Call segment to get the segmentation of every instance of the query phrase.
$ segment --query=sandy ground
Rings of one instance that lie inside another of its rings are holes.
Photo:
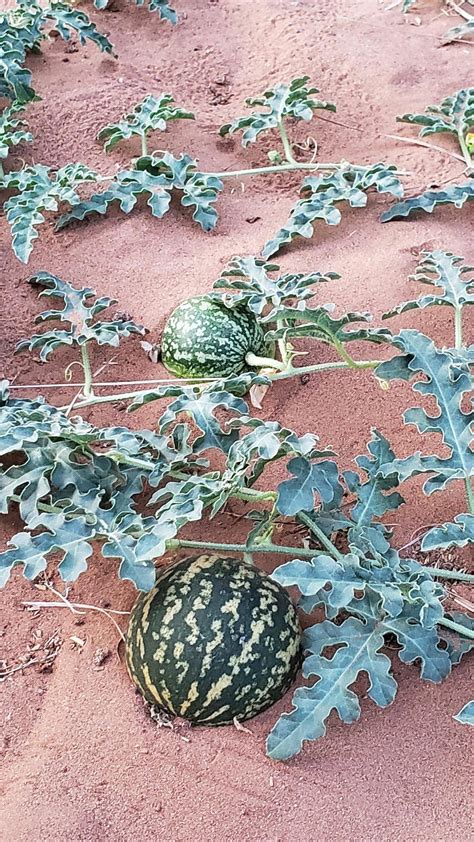
[[[465,662],[441,687],[419,682],[415,669],[394,669],[401,688],[395,703],[385,712],[364,700],[362,720],[350,728],[331,718],[328,736],[285,765],[265,758],[263,738],[289,699],[249,723],[253,735],[230,728],[189,730],[156,728],[133,691],[117,652],[117,632],[107,618],[92,613],[78,621],[66,611],[25,612],[20,601],[44,597],[18,574],[1,595],[0,657],[16,662],[39,629],[43,642],[56,632],[64,642],[50,674],[28,669],[3,684],[0,702],[4,749],[0,834],[7,842],[127,840],[302,842],[313,839],[391,842],[397,840],[466,842],[473,839],[468,787],[473,735],[451,718],[472,694],[472,663]],[[273,139],[244,152],[237,142],[219,140],[216,128],[242,111],[243,98],[307,72],[326,98],[338,104],[337,118],[351,128],[320,120],[312,125],[322,160],[390,161],[411,172],[406,188],[411,191],[455,177],[462,167],[457,161],[388,139],[397,129],[394,115],[420,109],[467,85],[472,48],[464,44],[438,49],[436,38],[449,24],[435,2],[423,6],[421,27],[408,25],[397,10],[384,13],[375,0],[208,0],[175,0],[184,18],[176,30],[137,8],[119,4],[119,12],[95,15],[118,49],[119,61],[102,57],[93,46],[71,53],[60,40],[46,46],[42,55],[29,59],[42,100],[28,109],[35,143],[20,152],[26,160],[57,166],[80,160],[107,171],[139,151],[133,143],[120,147],[107,161],[94,135],[148,92],[168,91],[196,112],[197,122],[174,125],[157,145],[194,154],[204,169],[238,168],[263,162]],[[42,369],[27,355],[13,357],[14,343],[29,331],[30,319],[41,308],[23,279],[42,269],[118,298],[119,306],[150,327],[154,339],[168,310],[192,293],[207,291],[232,254],[255,254],[286,218],[296,196],[300,177],[290,175],[229,184],[219,203],[220,221],[214,233],[206,236],[179,207],[159,223],[142,208],[128,217],[112,212],[109,218],[54,234],[51,225],[43,225],[28,269],[14,259],[5,222],[0,219],[4,273],[2,284],[1,373],[22,383],[59,381],[70,355],[57,355],[56,363]],[[378,224],[386,199],[377,196],[364,211],[347,211],[339,228],[320,228],[311,242],[298,241],[278,258],[285,271],[336,270],[343,276],[326,297],[342,307],[380,312],[414,294],[407,280],[422,245],[446,248],[472,261],[472,211],[446,209],[411,223]],[[372,425],[378,426],[402,456],[418,441],[415,431],[402,425],[399,415],[409,399],[409,388],[401,383],[383,393],[369,376],[335,372],[302,385],[297,379],[272,389],[264,413],[303,432],[310,429],[335,447],[345,468],[364,448]],[[406,489],[407,504],[396,516],[396,540],[400,546],[422,524],[449,519],[463,507],[461,490],[426,500],[416,482]],[[71,599],[126,610],[133,604],[134,588],[116,579],[114,563],[97,561],[72,589]],[[159,376],[135,344],[125,344],[117,356],[120,379]],[[404,316],[398,323],[422,328],[442,340],[452,334],[449,313]],[[87,412],[95,423],[122,423],[111,407]],[[152,425],[156,410],[154,406],[131,418],[134,425]],[[100,669],[92,662],[98,647],[112,652]],[[19,526],[10,517],[2,529],[5,541]],[[74,646],[71,635],[85,640],[83,648]],[[216,525],[216,536],[225,534],[225,522]],[[297,127],[296,137],[304,138],[305,127]]]

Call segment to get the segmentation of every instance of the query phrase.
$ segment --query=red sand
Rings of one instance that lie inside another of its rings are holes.
[[[473,733],[451,719],[472,693],[472,665],[466,661],[441,687],[419,682],[416,669],[395,669],[401,692],[386,712],[364,700],[362,720],[350,728],[331,718],[327,736],[287,764],[272,763],[264,754],[263,738],[289,699],[249,723],[253,736],[233,729],[157,730],[134,694],[116,651],[117,633],[109,620],[91,612],[79,626],[67,611],[43,611],[35,618],[21,607],[21,600],[45,597],[17,574],[1,595],[1,657],[13,662],[25,652],[32,631],[39,628],[45,641],[57,628],[64,642],[50,675],[28,669],[3,684],[0,700],[5,752],[0,823],[7,841],[131,840],[297,842],[315,839],[390,842],[400,840],[465,842],[473,837],[468,788]],[[27,160],[58,166],[77,159],[109,171],[139,151],[134,144],[120,147],[107,161],[95,139],[96,131],[149,92],[171,91],[179,104],[194,108],[198,121],[174,126],[156,145],[194,153],[205,169],[237,168],[265,162],[265,151],[218,140],[216,129],[242,111],[243,98],[305,72],[338,107],[336,118],[354,129],[316,120],[310,130],[318,138],[321,160],[390,161],[413,173],[406,183],[409,191],[456,176],[462,166],[452,159],[386,138],[396,131],[395,114],[417,110],[468,84],[467,69],[473,48],[460,44],[439,50],[436,38],[450,24],[434,2],[425,7],[422,27],[407,25],[397,9],[385,14],[374,0],[294,0],[175,0],[185,20],[175,30],[133,6],[95,16],[118,48],[119,61],[103,58],[92,45],[71,54],[60,40],[45,47],[43,55],[29,59],[42,100],[28,109],[35,143],[22,152]],[[191,294],[206,291],[232,254],[255,254],[285,219],[296,197],[299,177],[289,176],[229,184],[219,203],[220,221],[215,232],[207,236],[177,207],[159,223],[144,208],[127,217],[114,212],[107,218],[54,235],[51,225],[43,225],[28,269],[14,259],[3,219],[2,247],[7,267],[3,289],[0,352],[4,376],[18,375],[17,383],[57,382],[71,356],[58,355],[54,364],[41,368],[26,355],[13,357],[14,342],[26,334],[39,305],[23,278],[41,268],[119,299],[119,308],[156,330],[171,307]],[[312,242],[298,241],[278,259],[285,271],[336,270],[344,276],[326,295],[342,307],[380,312],[414,293],[406,279],[423,244],[447,248],[473,261],[469,210],[446,209],[411,223],[378,224],[385,197],[376,197],[365,211],[347,211],[339,228],[319,227]],[[369,376],[332,373],[303,385],[296,380],[279,384],[267,398],[263,411],[302,432],[311,429],[339,452],[344,467],[365,447],[371,425],[378,425],[402,456],[417,439],[415,431],[402,425],[399,415],[409,399],[408,386],[400,384],[383,393]],[[420,525],[450,518],[462,507],[462,489],[426,500],[414,482],[406,490],[408,505],[397,513],[396,540],[401,543]],[[133,587],[116,579],[114,563],[96,560],[70,593],[73,600],[128,609],[134,598]],[[125,344],[117,355],[119,380],[158,376],[154,364],[145,362],[136,345]],[[452,329],[448,313],[404,316],[401,322],[447,338]],[[87,412],[93,422],[118,422],[112,407]],[[98,646],[113,651],[101,670],[94,669],[92,659]],[[155,405],[132,417],[133,425],[153,424]],[[70,640],[72,634],[86,641],[80,652]],[[4,539],[19,527],[9,519]],[[306,126],[298,126],[296,136],[304,139]]]

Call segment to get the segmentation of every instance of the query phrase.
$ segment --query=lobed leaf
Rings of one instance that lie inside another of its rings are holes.
[[[308,87],[309,75],[294,79],[289,85],[279,83],[273,88],[266,91],[259,97],[246,99],[246,103],[249,107],[258,106],[264,107],[264,111],[254,111],[250,115],[238,118],[234,121],[221,127],[219,131],[220,136],[224,136],[242,131],[242,145],[245,147],[256,141],[261,133],[279,127],[286,118],[291,118],[298,120],[310,121],[313,117],[314,112],[320,109],[335,112],[335,105],[326,101],[312,98],[319,90],[315,87]]]
[[[427,106],[424,114],[409,113],[396,117],[397,121],[422,126],[419,134],[421,138],[428,135],[447,132],[463,138],[474,125],[474,88],[466,88],[458,91],[454,94],[443,99],[440,105]]]
[[[276,319],[281,308],[294,303],[307,301],[315,295],[314,284],[323,283],[340,277],[337,273],[331,272],[326,273],[314,272],[307,275],[288,273],[273,279],[268,273],[278,271],[279,267],[268,263],[261,259],[253,257],[234,257],[219,279],[213,285],[215,289],[227,289],[232,291],[218,294],[215,297],[224,302],[228,308],[243,304],[257,316],[266,315],[270,321]]]
[[[432,340],[415,330],[402,330],[392,341],[407,357],[407,368],[414,374],[423,374],[427,380],[418,380],[413,386],[414,391],[434,397],[437,405],[437,414],[433,415],[419,407],[409,409],[404,414],[404,423],[415,425],[420,433],[439,433],[450,452],[448,458],[434,455],[423,456],[418,452],[404,459],[394,459],[379,469],[382,476],[398,475],[400,483],[410,477],[425,473],[432,474],[424,485],[424,492],[428,495],[443,488],[454,479],[469,479],[474,473],[474,454],[471,448],[474,411],[463,411],[461,404],[464,394],[472,392],[472,380],[467,367],[456,367],[453,371],[453,358],[449,351],[437,349]],[[384,379],[397,379],[400,375],[382,364]]]
[[[28,279],[29,284],[42,288],[39,296],[50,296],[61,299],[64,303],[64,308],[57,310],[48,310],[41,313],[34,319],[38,324],[53,320],[70,323],[68,329],[47,331],[20,341],[16,347],[17,352],[24,349],[33,350],[40,349],[40,359],[45,361],[58,346],[76,344],[80,346],[92,341],[100,345],[106,344],[118,348],[120,339],[135,334],[143,335],[146,329],[129,319],[116,317],[108,321],[93,321],[97,316],[118,301],[105,296],[97,298],[94,290],[90,288],[76,288],[72,284],[46,272],[39,272]]]
[[[382,315],[383,320],[413,309],[422,309],[434,305],[449,305],[460,311],[466,304],[474,304],[474,276],[472,267],[463,265],[463,258],[441,250],[431,252],[424,250],[422,254],[422,260],[409,280],[420,282],[433,287],[433,293],[403,303]],[[470,275],[466,280],[464,275]]]
[[[314,496],[316,491],[323,504],[329,507],[336,507],[341,502],[343,490],[339,480],[339,471],[335,462],[328,460],[313,464],[302,455],[290,460],[286,469],[293,475],[295,479],[286,480],[279,484],[278,489],[277,508],[280,513],[286,516],[293,516],[301,512],[310,512],[315,508]]]
[[[474,199],[474,180],[470,180],[460,185],[449,185],[441,190],[428,190],[423,193],[392,205],[389,209],[382,214],[380,218],[382,222],[387,222],[407,216],[416,211],[421,210],[431,214],[439,205],[452,204],[457,208],[461,208],[466,202]]]
[[[217,200],[218,194],[223,188],[222,181],[213,175],[196,172],[196,162],[185,153],[176,159],[171,153],[166,152],[159,158],[155,156],[140,157],[135,163],[135,169],[119,172],[106,190],[83,201],[78,200],[72,203],[72,209],[58,220],[56,231],[77,220],[81,221],[92,214],[104,215],[111,204],[118,201],[121,210],[128,214],[135,206],[139,195],[147,196],[147,204],[156,218],[162,218],[169,209],[173,190],[178,190],[182,192],[181,204],[186,207],[190,206],[194,207],[193,219],[198,222],[205,231],[211,230],[216,224],[217,214],[212,205]]]
[[[341,212],[335,205],[342,201],[346,202],[352,207],[365,207],[367,203],[367,192],[374,188],[380,193],[387,193],[399,197],[403,196],[403,189],[395,166],[388,166],[382,163],[374,164],[367,167],[358,167],[344,161],[333,173],[312,175],[304,179],[301,190],[303,196],[294,207],[285,226],[278,231],[274,238],[266,243],[262,251],[263,257],[267,258],[279,251],[282,246],[289,243],[297,236],[311,238],[314,232],[314,222],[320,219],[329,225],[337,225],[341,220]]]
[[[8,155],[13,147],[23,142],[31,142],[33,138],[32,134],[27,130],[26,125],[23,119],[17,116],[25,110],[25,103],[14,101],[0,113],[0,159],[5,159]]]
[[[22,262],[27,263],[33,247],[34,240],[38,237],[37,226],[45,221],[44,212],[57,210],[61,202],[75,203],[79,201],[76,187],[84,183],[97,181],[99,177],[97,173],[83,164],[69,164],[55,171],[45,166],[39,164],[26,167],[19,171],[9,173],[2,178],[2,186],[7,189],[15,189],[19,192],[8,199],[4,205],[5,215],[11,227],[13,251]]]
[[[444,549],[453,546],[463,547],[469,544],[474,544],[474,514],[466,514],[458,514],[454,519],[454,522],[447,522],[438,527],[431,528],[424,536],[421,545],[422,551],[428,551],[436,549]]]
[[[172,95],[167,93],[161,93],[156,97],[150,94],[146,96],[127,114],[117,123],[109,124],[99,131],[97,139],[104,143],[104,147],[107,152],[112,150],[119,142],[129,139],[133,136],[145,137],[149,133],[156,130],[165,131],[169,121],[180,119],[194,119],[194,114],[174,105],[174,99]]]
[[[318,680],[312,686],[298,688],[293,695],[293,711],[282,715],[267,738],[267,753],[272,759],[285,760],[299,752],[305,740],[315,740],[325,735],[327,717],[334,709],[343,722],[352,723],[360,717],[360,704],[356,693],[349,688],[363,671],[369,678],[368,696],[380,707],[385,707],[395,699],[397,684],[391,672],[391,661],[382,651],[387,634],[395,635],[401,647],[398,657],[406,663],[421,662],[421,677],[439,683],[451,670],[450,658],[446,651],[439,648],[439,636],[433,628],[426,628],[414,621],[409,612],[394,619],[368,618],[362,620],[351,616],[339,625],[328,619],[305,630],[303,644],[308,654],[303,666],[304,677],[316,676]],[[323,654],[326,648],[339,646],[330,659]]]

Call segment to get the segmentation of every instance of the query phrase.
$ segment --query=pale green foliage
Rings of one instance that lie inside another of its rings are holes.
[[[471,179],[460,185],[449,185],[442,189],[438,190],[429,190],[421,194],[396,203],[381,215],[381,221],[386,222],[408,216],[412,213],[421,210],[431,214],[438,206],[449,204],[453,205],[457,208],[462,208],[465,203],[474,199],[474,179]]]
[[[109,320],[96,320],[97,316],[118,301],[104,296],[97,298],[95,291],[90,288],[76,288],[71,283],[64,281],[49,273],[40,272],[28,279],[29,283],[41,289],[40,295],[62,299],[64,305],[62,309],[48,310],[38,315],[35,320],[38,324],[57,320],[68,323],[67,329],[44,331],[18,343],[16,348],[17,352],[26,349],[31,351],[40,349],[40,359],[45,362],[58,347],[76,345],[80,346],[92,341],[100,345],[118,346],[121,338],[127,337],[134,333],[142,335],[146,332],[143,326],[135,324],[132,320],[116,317]]]
[[[84,164],[69,164],[57,170],[39,164],[25,167],[21,170],[9,173],[0,178],[0,188],[18,191],[4,203],[4,211],[12,232],[12,244],[15,254],[22,262],[27,263],[32,249],[34,240],[38,237],[37,226],[45,221],[44,212],[57,211],[61,202],[72,204],[78,203],[80,199],[77,193],[77,187],[83,183],[98,181],[99,175]]]
[[[95,25],[84,12],[61,0],[52,0],[44,6],[35,0],[16,0],[16,7],[11,10],[0,13],[0,96],[21,102],[26,102],[35,98],[35,93],[31,85],[31,72],[24,67],[27,50],[38,50],[42,41],[46,39],[48,30],[53,28],[67,42],[74,33],[83,45],[88,40],[94,43],[104,52],[113,54],[113,47],[108,38],[100,33]]]
[[[403,503],[397,484],[421,472],[430,474],[424,492],[438,491],[454,480],[468,480],[473,470],[470,429],[472,417],[461,404],[472,385],[463,348],[441,350],[425,335],[406,329],[393,338],[388,331],[362,329],[363,339],[390,342],[399,353],[376,369],[378,379],[414,379],[414,392],[436,399],[435,415],[419,407],[408,410],[404,421],[415,424],[421,433],[439,433],[450,454],[442,457],[417,454],[399,460],[382,434],[374,429],[366,452],[355,459],[357,470],[340,472],[332,449],[321,447],[314,433],[300,434],[275,422],[252,417],[243,395],[252,385],[269,385],[269,378],[250,373],[201,385],[169,384],[133,395],[130,410],[161,399],[170,401],[152,431],[115,427],[100,428],[39,400],[11,399],[5,381],[0,386],[0,510],[5,513],[17,506],[25,529],[12,537],[0,560],[0,584],[6,583],[14,566],[22,566],[26,578],[35,579],[54,558],[61,578],[73,582],[87,567],[93,548],[119,562],[119,576],[148,591],[155,582],[155,563],[187,524],[217,515],[233,497],[251,504],[272,501],[263,511],[252,510],[245,548],[274,551],[273,536],[278,536],[281,519],[305,528],[287,562],[276,568],[273,578],[300,591],[299,608],[310,615],[317,608],[321,619],[306,628],[304,675],[315,683],[295,691],[292,710],[280,718],[268,737],[267,750],[273,759],[286,759],[299,751],[304,741],[322,736],[332,709],[347,724],[360,716],[360,702],[353,685],[362,672],[369,676],[369,697],[382,708],[392,702],[398,689],[390,658],[419,665],[422,679],[440,683],[471,649],[474,624],[466,615],[445,612],[445,590],[418,560],[402,557],[390,543],[390,533],[380,519]],[[313,285],[327,282],[334,274],[270,276],[279,268],[252,257],[235,259],[220,279],[241,304],[250,303],[259,319],[276,318],[284,331],[308,328],[313,336],[338,346],[361,332],[350,327],[360,313],[332,319],[325,308],[309,307]],[[115,343],[122,334],[121,323],[96,320],[111,302],[107,297],[94,300],[91,289],[79,290],[47,273],[39,273],[32,282],[46,287],[44,294],[62,297],[64,309],[46,311],[38,319],[67,321],[74,345],[91,341]],[[416,276],[424,282],[433,283],[460,307],[468,303],[469,289],[460,285],[466,268],[451,253],[425,254]],[[472,543],[472,514],[459,514],[452,522],[433,529],[424,538],[429,547]],[[64,338],[53,331],[22,343],[31,347],[44,347],[46,356]],[[265,485],[267,468],[280,459],[287,472],[275,490]],[[400,648],[391,656],[385,645],[396,638]]]
[[[463,264],[463,258],[441,250],[437,250],[433,252],[423,251],[421,261],[410,280],[422,283],[431,287],[433,291],[414,300],[404,302],[391,310],[383,314],[382,318],[386,319],[398,314],[415,309],[423,309],[429,306],[449,306],[459,311],[466,305],[474,304],[474,268]]]
[[[222,126],[219,132],[222,137],[242,130],[242,143],[244,147],[256,141],[261,133],[277,128],[288,118],[309,122],[314,117],[314,112],[320,109],[332,111],[336,110],[335,105],[326,101],[312,98],[313,94],[320,93],[317,87],[308,87],[309,76],[293,79],[289,85],[280,83],[271,89],[266,91],[259,97],[246,99],[246,104],[250,107],[261,106],[264,111],[254,111],[250,115],[238,118],[233,122]]]
[[[23,142],[29,142],[33,139],[32,134],[28,131],[23,118],[18,116],[25,110],[25,105],[16,101],[4,108],[0,115],[0,159],[5,159],[11,151],[13,147]]]
[[[367,193],[372,190],[382,193],[387,193],[399,197],[403,195],[403,189],[397,174],[396,167],[380,163],[365,167],[358,167],[348,163],[344,163],[332,173],[312,175],[305,178],[302,184],[301,191],[303,198],[298,201],[292,210],[289,219],[273,238],[266,243],[262,251],[264,257],[270,257],[279,251],[283,245],[290,243],[295,237],[312,238],[314,231],[314,223],[318,220],[322,220],[328,225],[338,225],[341,220],[341,212],[337,206],[338,202],[347,202],[350,207],[365,207],[367,203]]]
[[[172,95],[167,93],[163,93],[155,97],[149,94],[133,108],[131,112],[123,117],[118,123],[109,124],[99,131],[97,139],[103,143],[106,151],[111,151],[119,142],[130,139],[133,135],[143,138],[155,130],[165,131],[169,121],[180,119],[194,119],[194,114],[174,105],[174,99]]]
[[[419,133],[420,137],[438,133],[448,133],[453,134],[458,138],[463,138],[474,125],[474,88],[466,88],[458,91],[454,94],[443,99],[440,105],[427,106],[424,114],[408,113],[398,117],[396,121],[422,126]]]
[[[128,214],[135,206],[139,195],[143,194],[147,196],[147,204],[156,218],[162,218],[169,209],[172,193],[178,190],[181,194],[181,204],[185,207],[194,207],[193,218],[206,232],[214,228],[217,221],[217,213],[212,206],[223,187],[221,180],[213,175],[197,171],[197,162],[185,153],[176,158],[170,153],[166,152],[159,156],[140,157],[136,162],[134,169],[119,172],[105,191],[92,195],[88,200],[74,202],[72,210],[60,218],[57,225],[58,230],[76,220],[82,220],[93,214],[105,215],[111,203],[118,202],[121,210]]]
[[[148,12],[158,12],[159,18],[175,24],[179,21],[175,10],[170,7],[170,0],[134,0],[137,6],[144,6],[146,2]],[[102,10],[107,9],[111,4],[111,0],[94,0],[94,5],[97,9]]]

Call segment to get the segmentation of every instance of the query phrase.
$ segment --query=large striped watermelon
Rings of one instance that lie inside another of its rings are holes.
[[[215,301],[204,295],[192,297],[178,306],[171,314],[164,328],[161,344],[161,352],[162,360],[167,369],[178,377],[223,377],[238,373],[249,366],[246,362],[246,355],[250,352],[258,356],[265,355],[266,345],[264,332],[254,316],[249,309],[243,306],[229,308],[219,301]]]
[[[271,705],[282,696],[294,680],[301,661],[301,632],[295,608],[286,591],[258,568],[233,558],[223,558],[213,555],[203,555],[182,560],[164,569],[150,592],[140,596],[132,612],[127,638],[126,659],[130,675],[145,698],[168,711],[197,723],[222,724],[248,719]]]

